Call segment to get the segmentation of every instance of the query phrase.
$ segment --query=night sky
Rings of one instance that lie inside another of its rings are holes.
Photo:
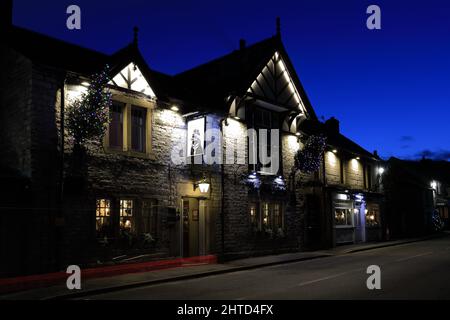
[[[326,118],[334,116],[341,120],[341,131],[370,151],[378,150],[382,157],[421,158],[424,153],[427,157],[450,159],[449,127],[450,123],[450,2],[445,0],[407,1],[403,0],[371,1],[358,0],[330,1],[321,0],[265,1],[228,0],[224,1],[159,1],[129,0],[123,1],[87,0],[43,0],[37,1],[15,0],[14,24],[110,54],[132,41],[132,26],[139,26],[140,49],[151,68],[172,75],[238,49],[239,38],[244,38],[251,44],[275,34],[275,17],[281,16],[283,41],[318,116]],[[72,4],[80,5],[82,12],[82,31],[69,31],[66,27],[66,7]],[[371,31],[366,28],[366,7],[371,4],[380,5],[382,13],[382,30]]]

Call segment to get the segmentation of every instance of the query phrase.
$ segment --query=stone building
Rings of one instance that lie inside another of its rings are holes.
[[[357,242],[380,238],[380,195],[377,189],[379,158],[342,135],[336,119],[322,123],[318,120],[284,47],[278,27],[276,35],[250,46],[241,40],[239,49],[220,58],[174,76],[165,75],[150,68],[139,51],[136,29],[132,43],[110,55],[77,46],[11,25],[11,16],[2,18],[5,44],[2,48],[0,135],[0,174],[9,184],[2,184],[3,207],[1,211],[0,276],[36,273],[59,269],[68,264],[92,265],[99,261],[132,261],[185,256],[216,255],[224,259],[331,246],[346,242]],[[90,142],[85,145],[87,151],[75,176],[72,171],[77,162],[65,125],[65,111],[89,86],[93,74],[102,70],[108,64],[113,103],[106,135],[102,144]],[[313,175],[294,171],[294,158],[307,136],[325,134],[328,143],[322,167]],[[270,148],[257,143],[268,139]]]

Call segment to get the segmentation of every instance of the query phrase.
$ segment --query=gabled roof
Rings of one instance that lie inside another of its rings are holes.
[[[206,105],[213,108],[222,107],[229,95],[243,96],[271,58],[277,52],[281,55],[291,76],[294,83],[302,98],[308,113],[312,119],[316,119],[315,113],[282,43],[280,36],[277,35],[231,53],[174,76],[176,82],[182,84],[187,88],[190,100]]]
[[[177,94],[172,83],[172,78],[168,75],[150,69],[145,60],[142,56],[136,44],[132,43],[110,55],[89,49],[22,28],[13,26],[7,36],[8,45],[34,62],[88,77],[100,71],[109,64],[111,77],[115,76],[124,68],[131,63],[135,63],[159,98],[164,98],[171,94],[176,96]]]
[[[7,41],[8,45],[33,61],[42,64],[71,71],[85,75],[90,75],[100,70],[104,66],[108,59],[108,55],[76,45],[38,33],[33,31],[18,27],[12,27],[7,35]]]

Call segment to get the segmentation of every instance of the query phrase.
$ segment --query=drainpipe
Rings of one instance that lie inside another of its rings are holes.
[[[60,146],[60,167],[58,181],[59,179],[58,194],[58,208],[56,216],[55,227],[55,235],[56,239],[55,243],[55,256],[57,271],[62,267],[63,259],[61,253],[61,249],[57,246],[63,244],[62,225],[64,216],[63,212],[64,176],[64,145],[65,116],[65,84],[67,75],[65,71],[62,74],[62,80],[60,86],[60,133],[61,137]]]
[[[62,209],[64,186],[64,158],[65,138],[64,140],[65,134],[64,135],[65,129],[65,89],[66,75],[64,72],[63,79],[61,85],[61,104],[60,109],[61,107],[60,116],[60,137],[61,135],[60,148],[61,153],[60,156],[60,184],[59,197],[61,208],[61,216],[62,214]]]
[[[221,253],[220,258],[219,260],[223,261],[225,256],[225,238],[224,240],[225,234],[225,215],[224,210],[225,204],[224,195],[225,197],[225,192],[224,190],[225,186],[224,175],[225,177],[224,168],[224,153],[222,153],[221,174]],[[223,144],[225,142],[223,141],[224,133],[223,135],[224,122],[226,122],[226,118],[223,118],[220,122],[220,130],[222,133],[222,152],[224,152],[225,148]]]

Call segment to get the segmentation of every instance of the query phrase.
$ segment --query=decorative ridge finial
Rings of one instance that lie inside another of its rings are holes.
[[[138,35],[139,29],[136,25],[133,29],[134,36],[133,41],[133,43],[136,47],[138,44]]]
[[[281,21],[280,17],[277,17],[276,20],[276,34],[279,38],[281,35]]]

